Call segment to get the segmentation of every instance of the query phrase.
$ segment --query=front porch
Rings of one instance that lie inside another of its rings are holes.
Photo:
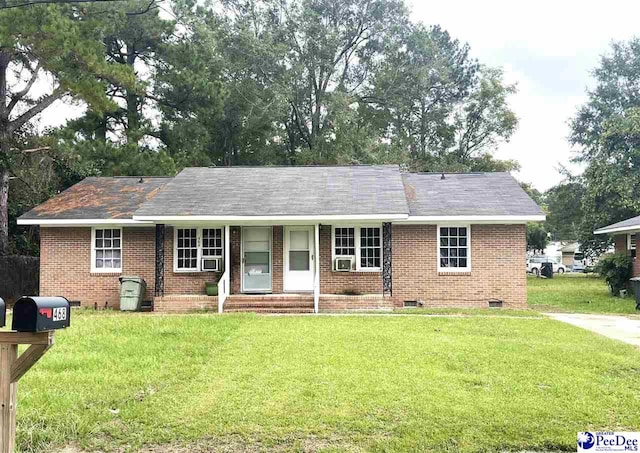
[[[175,225],[156,225],[156,263],[154,312],[183,312],[197,310],[213,310],[223,312],[251,311],[265,313],[315,313],[326,311],[392,309],[391,291],[390,224],[368,224],[363,227],[340,227],[340,233],[352,237],[336,242],[336,227],[317,223],[313,225],[206,225],[197,226]],[[353,254],[353,267],[345,270],[336,269],[336,246],[344,246],[345,251]],[[205,283],[217,283],[218,296],[206,296]],[[360,254],[368,256],[361,261]],[[383,232],[388,235],[383,241]]]

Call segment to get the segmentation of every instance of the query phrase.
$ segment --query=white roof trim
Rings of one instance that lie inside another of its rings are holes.
[[[132,219],[17,219],[17,225],[30,225],[53,226],[82,226],[105,225],[151,225],[153,222],[140,221]]]
[[[546,215],[455,215],[453,216],[409,216],[407,219],[398,221],[398,223],[432,223],[432,224],[448,222],[483,223],[498,223],[507,224],[512,223],[516,224],[521,223],[545,221]]]
[[[545,220],[545,215],[530,215],[526,216],[508,215],[425,216],[409,216],[405,214],[381,214],[375,215],[363,214],[355,215],[305,215],[295,216],[289,215],[277,216],[144,216],[135,216],[131,219],[18,219],[18,225],[69,226],[118,225],[150,225],[156,223],[173,223],[206,222],[226,223],[231,222],[298,222],[304,221],[323,222],[368,221],[391,221],[395,223],[434,224],[446,222],[485,223],[515,223],[513,224],[541,221]],[[640,230],[640,226],[635,229]]]
[[[139,221],[164,222],[198,222],[203,221],[222,222],[245,221],[326,221],[361,220],[379,220],[377,221],[407,219],[409,215],[403,214],[358,214],[356,215],[278,215],[256,216],[234,216],[236,215],[218,216],[201,215],[189,216],[133,216],[134,220]]]
[[[612,228],[606,227],[595,230],[593,234],[599,234],[622,233],[627,233],[636,232],[640,231],[640,225],[633,226],[627,226]]]

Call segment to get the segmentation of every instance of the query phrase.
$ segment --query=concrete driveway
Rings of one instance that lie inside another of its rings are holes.
[[[624,316],[591,314],[575,314],[553,313],[544,313],[545,315],[557,320],[562,321],[592,331],[610,338],[622,341],[640,347],[640,319],[630,319]]]

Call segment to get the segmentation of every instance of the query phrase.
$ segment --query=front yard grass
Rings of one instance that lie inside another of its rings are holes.
[[[135,450],[145,447],[220,450],[438,451],[555,450],[575,451],[576,432],[586,430],[636,431],[640,426],[640,352],[632,347],[547,318],[443,317],[408,316],[280,317],[245,315],[172,315],[73,312],[71,328],[57,333],[56,344],[19,383],[18,444],[21,450],[45,451],[69,445],[88,450]]]
[[[635,308],[635,299],[632,293],[627,298],[613,297],[603,279],[591,274],[565,274],[555,276],[551,279],[537,278],[529,275],[527,283],[529,305],[532,309],[540,311],[554,311],[592,313],[632,314],[640,313]]]

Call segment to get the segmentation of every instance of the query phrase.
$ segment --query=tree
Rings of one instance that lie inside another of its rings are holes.
[[[576,241],[579,236],[580,225],[583,220],[582,204],[584,195],[584,186],[579,182],[575,181],[571,181],[554,186],[545,193],[545,197],[548,210],[546,222],[546,227],[554,240],[561,241]]]
[[[16,155],[19,151],[17,137],[30,122],[57,100],[67,97],[82,98],[97,110],[108,110],[113,106],[104,95],[107,80],[118,80],[132,84],[133,78],[129,70],[123,70],[106,63],[101,37],[103,25],[100,21],[88,16],[76,6],[42,5],[36,8],[23,8],[4,10],[0,16],[0,255],[8,253],[8,197],[10,172]],[[46,74],[55,80],[55,86],[42,96],[34,87],[41,74]]]
[[[501,71],[483,66],[469,56],[469,46],[451,38],[449,34],[438,26],[427,28],[421,25],[411,25],[395,46],[391,45],[376,77],[371,93],[364,98],[368,108],[366,112],[375,120],[383,136],[395,146],[409,151],[410,166],[417,170],[476,171],[497,170],[514,170],[518,164],[508,161],[495,161],[489,152],[502,140],[508,139],[515,129],[517,120],[507,103],[508,97],[515,92],[515,86],[503,84]]]
[[[625,43],[614,43],[610,54],[603,56],[599,66],[594,72],[597,82],[596,88],[588,93],[588,101],[579,110],[572,122],[571,142],[579,148],[576,160],[585,164],[586,168],[580,180],[585,184],[582,206],[582,221],[579,228],[581,247],[589,254],[599,254],[609,246],[610,238],[594,235],[593,231],[598,228],[640,214],[640,206],[640,100],[640,39],[635,38]]]
[[[543,224],[539,223],[528,223],[527,226],[526,237],[527,235],[527,250],[532,251],[535,253],[543,253],[548,243],[548,234]]]

